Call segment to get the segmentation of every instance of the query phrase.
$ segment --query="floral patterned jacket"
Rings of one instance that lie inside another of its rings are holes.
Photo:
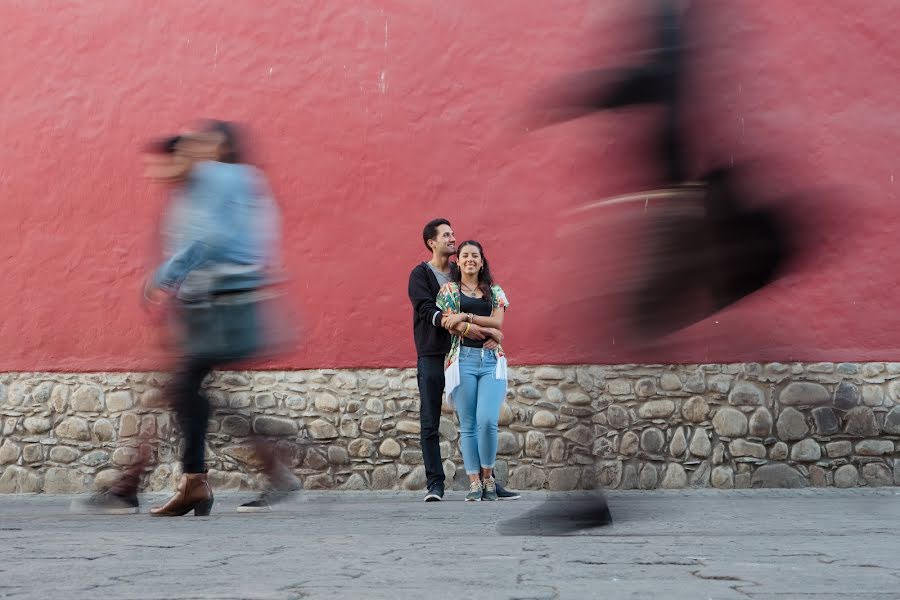
[[[459,364],[458,360],[461,346],[461,337],[453,335],[450,350],[445,359],[445,392],[448,400],[452,406],[453,392],[460,382]],[[459,283],[451,282],[441,287],[436,299],[436,304],[442,311],[457,315],[460,311],[461,301]],[[499,379],[507,380],[507,359],[502,347],[498,346],[494,351],[497,361],[495,377]],[[499,308],[508,309],[509,303],[505,293],[499,285],[492,285],[491,290],[491,301],[494,309]]]

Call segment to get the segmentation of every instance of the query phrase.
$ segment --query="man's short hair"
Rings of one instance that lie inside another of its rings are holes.
[[[452,226],[448,220],[443,218],[437,218],[427,223],[423,230],[423,240],[427,249],[431,250],[427,242],[436,238],[438,234],[438,228],[442,225]]]

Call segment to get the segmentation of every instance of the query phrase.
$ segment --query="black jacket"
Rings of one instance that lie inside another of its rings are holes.
[[[441,325],[441,311],[436,304],[436,297],[440,288],[437,278],[427,264],[423,262],[416,266],[409,275],[408,294],[413,307],[413,331],[417,356],[442,356],[449,352],[451,341],[450,335]],[[455,267],[451,264],[451,269]]]

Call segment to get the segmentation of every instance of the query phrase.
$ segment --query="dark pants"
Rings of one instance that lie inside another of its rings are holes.
[[[203,380],[213,369],[215,365],[205,360],[188,358],[174,376],[171,389],[173,406],[179,426],[184,437],[184,449],[182,459],[183,473],[205,473],[205,444],[210,412],[209,400],[201,393],[200,388]]]
[[[430,488],[435,485],[443,487],[445,479],[440,452],[440,437],[439,430],[441,411],[442,396],[444,388],[444,356],[424,356],[417,359],[417,377],[420,396],[420,423],[421,427],[420,440],[427,480],[427,487]]]

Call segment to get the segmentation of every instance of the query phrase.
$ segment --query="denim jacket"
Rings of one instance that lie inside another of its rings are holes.
[[[167,258],[155,271],[154,282],[160,287],[178,291],[180,297],[236,290],[255,289],[268,283],[269,271],[277,262],[277,249],[279,234],[279,215],[264,178],[259,171],[249,165],[214,162],[202,162],[195,165],[181,193],[175,198],[167,216],[163,234]]]

